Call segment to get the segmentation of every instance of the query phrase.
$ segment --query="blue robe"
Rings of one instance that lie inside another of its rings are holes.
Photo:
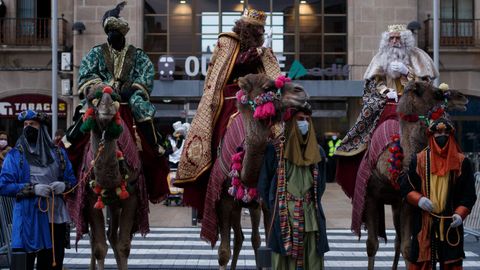
[[[35,196],[34,197],[17,200],[14,205],[13,216],[11,242],[11,248],[23,249],[27,252],[34,252],[43,249],[48,249],[52,248],[48,212],[41,212],[38,206],[39,197]],[[30,182],[30,167],[24,153],[20,152],[17,148],[13,148],[6,156],[0,176],[0,195],[14,197]],[[77,183],[71,164],[65,151],[61,150],[65,163],[65,169],[63,175],[63,181],[68,183],[71,187]],[[47,209],[46,199],[41,199],[41,209]],[[56,152],[53,156],[60,165],[60,160]]]

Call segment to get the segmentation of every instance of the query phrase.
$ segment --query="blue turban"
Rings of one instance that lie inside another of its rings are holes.
[[[48,116],[44,113],[40,113],[32,110],[25,110],[18,114],[18,120],[22,122],[23,122],[26,120],[34,120],[44,124],[47,124],[48,120]]]

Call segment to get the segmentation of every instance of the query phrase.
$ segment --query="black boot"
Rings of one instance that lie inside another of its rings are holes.
[[[152,146],[153,146],[154,152],[159,156],[160,156],[164,155],[165,151],[164,147],[163,147],[159,144],[160,138],[156,135],[159,133],[157,133],[152,121],[148,119],[148,121],[141,122],[137,122],[136,124],[137,128],[143,135],[146,139],[147,143]]]

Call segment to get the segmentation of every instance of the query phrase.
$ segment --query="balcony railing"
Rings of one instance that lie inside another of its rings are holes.
[[[19,46],[51,46],[51,18],[0,18],[0,45]],[[66,37],[67,21],[61,17],[58,21],[58,45],[62,46],[66,45]]]
[[[480,47],[480,19],[440,19],[440,46],[450,46],[473,47]],[[431,49],[433,46],[433,19],[429,18],[430,19],[425,20],[425,44],[427,49]]]

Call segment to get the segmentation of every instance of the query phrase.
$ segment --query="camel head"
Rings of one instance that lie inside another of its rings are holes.
[[[92,131],[106,134],[105,135],[105,139],[116,139],[122,131],[122,128],[120,122],[119,109],[120,105],[119,103],[120,97],[110,87],[106,87],[102,90],[98,90],[87,97],[88,109],[84,116],[84,123],[82,127],[83,131]]]
[[[262,118],[257,118],[257,109],[263,102],[268,100],[272,102],[273,107],[269,110],[273,110],[271,114],[267,113],[267,117],[262,119],[268,119],[270,124],[277,122],[281,120],[281,113],[288,107],[301,107],[305,105],[309,97],[305,90],[299,85],[290,82],[290,79],[282,76],[272,81],[266,74],[250,74],[243,77],[239,78],[238,85],[244,91],[239,95],[244,95],[243,97],[237,95],[239,102],[239,110],[243,113],[254,113],[254,117],[261,120]]]
[[[408,83],[405,89],[404,94],[400,100],[397,109],[400,114],[409,115],[429,116],[437,107],[442,106],[444,107],[446,111],[465,111],[468,100],[463,94],[456,90],[438,89],[428,82],[412,82],[414,81]]]

